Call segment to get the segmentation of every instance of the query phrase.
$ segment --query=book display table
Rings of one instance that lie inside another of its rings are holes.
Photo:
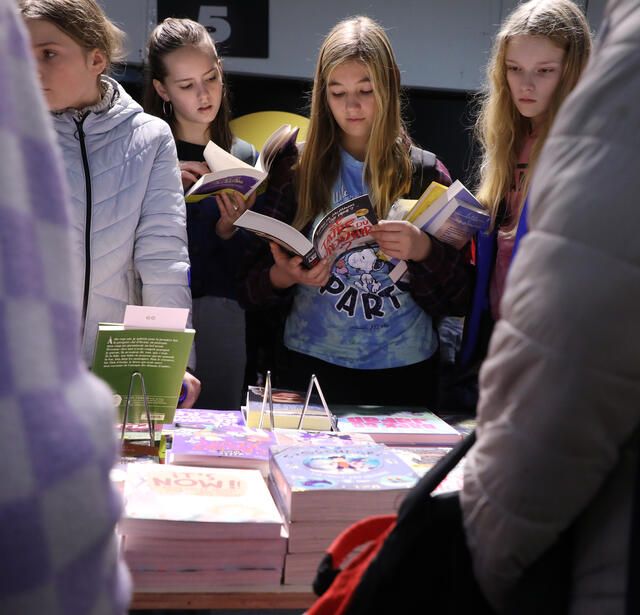
[[[281,586],[270,588],[243,588],[236,591],[231,591],[227,588],[218,591],[191,593],[184,592],[156,593],[138,592],[134,593],[130,609],[148,610],[155,609],[250,609],[270,610],[293,609],[305,610],[311,606],[315,599],[313,592],[307,586]]]

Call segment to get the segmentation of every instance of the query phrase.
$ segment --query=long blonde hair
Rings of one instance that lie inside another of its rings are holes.
[[[495,39],[491,58],[487,67],[487,83],[485,92],[481,96],[480,112],[475,127],[475,135],[482,148],[482,156],[478,171],[479,179],[477,197],[491,212],[494,224],[500,202],[511,189],[518,153],[531,130],[530,120],[521,115],[514,104],[506,76],[505,54],[508,42],[516,35],[528,35],[548,38],[554,44],[565,51],[561,78],[551,100],[550,105],[531,152],[527,171],[519,186],[522,195],[519,210],[515,219],[517,223],[529,186],[530,180],[541,150],[560,105],[575,86],[588,60],[591,49],[591,36],[588,24],[580,8],[570,0],[531,0],[520,5],[507,17]]]
[[[411,180],[410,141],[401,116],[400,73],[388,38],[381,26],[368,17],[357,16],[339,22],[325,38],[319,53],[313,86],[310,119],[305,146],[296,170],[296,181],[298,205],[294,226],[301,229],[330,207],[331,190],[338,176],[340,165],[340,129],[331,112],[327,98],[327,87],[332,71],[341,64],[354,60],[362,63],[368,69],[375,97],[376,110],[364,164],[364,179],[368,186],[369,195],[379,216],[385,218],[393,201],[409,190]]]

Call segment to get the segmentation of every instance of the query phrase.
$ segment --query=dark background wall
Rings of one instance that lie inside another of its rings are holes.
[[[404,115],[412,138],[416,144],[435,153],[450,171],[453,179],[460,179],[472,189],[469,172],[472,161],[470,156],[472,116],[472,93],[413,87],[404,89]],[[311,88],[311,80],[293,78],[227,73],[225,75],[230,92],[233,115],[238,116],[257,111],[268,110],[286,111],[308,116],[308,105]],[[115,76],[137,100],[141,101],[142,85],[142,76],[139,69],[130,67],[125,70],[116,71]]]

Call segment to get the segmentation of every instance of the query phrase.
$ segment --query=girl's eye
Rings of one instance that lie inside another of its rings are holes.
[[[507,71],[516,72],[518,71],[518,67],[516,66],[510,65],[508,66],[507,67]]]
[[[360,92],[363,95],[368,95],[373,93],[373,90],[371,89],[369,90],[364,90]]]
[[[51,58],[52,58],[57,54],[53,51],[49,50],[44,50],[43,52],[43,56],[48,59]]]
[[[209,80],[207,81],[214,82],[216,81],[218,77],[217,75],[214,75],[207,79]]]
[[[544,73],[550,73],[554,72],[554,69],[552,68],[543,68],[539,70],[541,71],[539,72]]]
[[[335,98],[338,98],[344,96],[344,92],[330,92],[330,95]]]
[[[185,90],[190,89],[192,86],[192,84],[186,84],[188,85],[184,85],[180,86],[180,89]]]

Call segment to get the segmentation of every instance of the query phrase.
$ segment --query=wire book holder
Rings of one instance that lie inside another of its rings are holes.
[[[306,394],[305,401],[300,416],[297,427],[299,431],[302,427],[303,422],[307,411],[314,385],[318,393],[325,413],[331,425],[331,431],[338,431],[336,421],[334,415],[330,412],[317,378],[315,374],[312,374],[309,383]],[[270,423],[272,430],[275,426],[273,406],[273,398],[271,380],[271,373],[268,369],[266,376],[262,404],[259,423],[258,427],[262,429],[265,412],[268,403]]]
[[[121,439],[121,444],[124,443],[126,427],[128,420],[133,384],[135,378],[139,376],[141,385],[145,408],[147,424],[149,428],[149,438],[151,447],[155,447],[155,434],[154,425],[150,415],[149,405],[143,374],[138,371],[134,371],[131,375],[124,413],[122,422]]]

